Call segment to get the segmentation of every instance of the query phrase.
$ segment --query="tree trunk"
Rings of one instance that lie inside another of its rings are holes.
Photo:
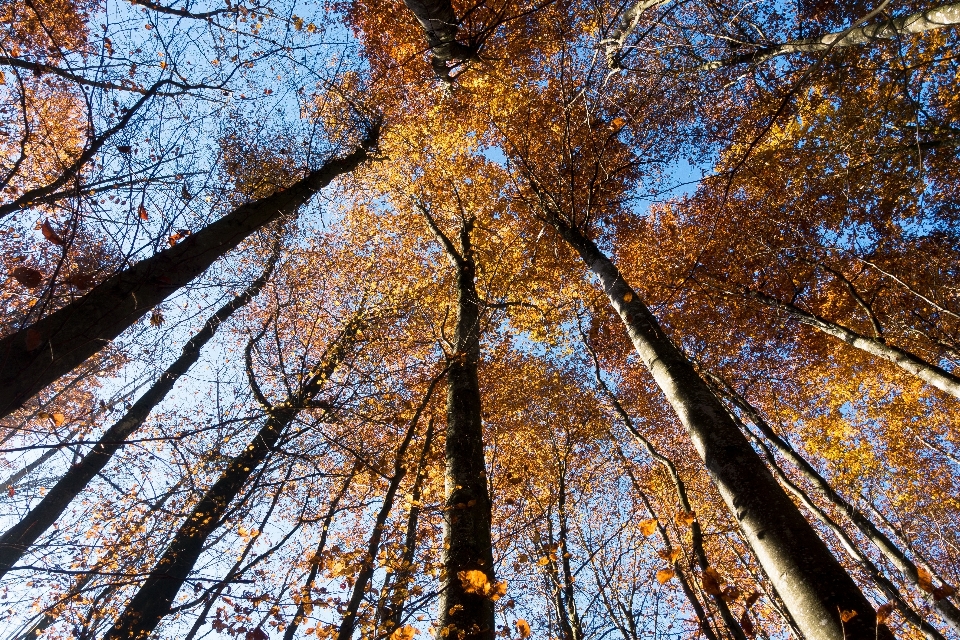
[[[214,336],[220,325],[257,295],[270,277],[279,258],[283,240],[278,236],[263,273],[241,293],[222,306],[185,345],[180,356],[160,376],[153,386],[140,397],[121,419],[109,428],[89,452],[78,462],[70,467],[68,471],[30,512],[0,538],[0,578],[12,568],[35,541],[57,520],[72,501],[99,472],[103,470],[128,437],[141,426],[156,406],[163,400],[179,379],[198,360],[203,346]]]
[[[893,638],[885,627],[877,627],[873,607],[774,478],[724,408],[681,351],[674,345],[636,293],[627,284],[613,263],[583,234],[555,216],[550,216],[549,221],[582,258],[588,267],[600,280],[604,291],[625,325],[636,350],[682,422],[721,496],[737,519],[747,541],[807,640],[871,640]]]
[[[893,363],[902,369],[918,377],[933,386],[955,397],[960,398],[960,377],[926,361],[917,356],[897,347],[889,345],[881,339],[866,336],[788,303],[758,291],[748,290],[746,295],[776,309],[783,311],[800,322],[817,329],[865,352]]]
[[[782,456],[791,462],[811,484],[820,496],[839,509],[876,547],[901,573],[907,581],[915,587],[919,589],[919,576],[917,565],[864,514],[835,490],[826,479],[764,420],[757,409],[725,382],[718,377],[708,373],[707,375],[719,393],[725,396],[746,415],[749,419],[774,446]],[[943,598],[934,602],[934,606],[950,627],[956,632],[960,632],[960,610],[947,599]]]
[[[230,504],[256,469],[273,450],[286,429],[306,403],[313,399],[345,356],[347,347],[360,329],[361,323],[355,318],[347,326],[329,351],[324,361],[314,372],[300,391],[281,405],[269,409],[265,424],[243,450],[231,460],[218,479],[207,491],[192,510],[141,587],[118,617],[114,625],[104,636],[104,640],[140,640],[150,635],[164,617],[169,614],[173,601],[203,550],[208,537],[220,526]]]
[[[467,581],[472,572],[481,572],[491,590],[495,584],[491,534],[491,509],[485,465],[478,371],[480,352],[479,301],[475,286],[476,271],[470,240],[472,221],[464,220],[459,231],[459,251],[436,225],[428,212],[423,211],[429,226],[440,241],[456,271],[457,301],[456,328],[454,342],[456,350],[450,361],[448,372],[445,490],[446,497],[444,527],[443,577],[440,598],[439,637],[482,640],[495,640],[494,600]]]
[[[373,127],[364,142],[349,154],[332,160],[288,188],[256,201],[245,204],[177,244],[110,277],[82,297],[25,328],[0,340],[0,418],[19,408],[36,393],[95,354],[159,303],[205,271],[214,261],[234,248],[252,233],[282,216],[294,213],[314,195],[336,177],[354,169],[369,157],[369,151],[376,142],[379,128]]]
[[[457,41],[457,33],[459,29],[459,22],[450,0],[404,0],[405,4],[423,28],[432,56],[432,66],[438,78],[445,82],[451,82],[449,63],[471,59],[475,54],[474,49]]]

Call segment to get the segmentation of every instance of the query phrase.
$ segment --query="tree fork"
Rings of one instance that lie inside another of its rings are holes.
[[[713,482],[738,522],[748,543],[807,640],[872,640],[893,638],[885,626],[877,626],[873,607],[774,478],[725,409],[681,351],[675,346],[637,294],[626,282],[613,263],[585,235],[550,211],[546,219],[582,258],[588,269],[598,277],[605,293],[624,324],[634,347],[684,425]]]
[[[365,139],[349,154],[329,161],[294,184],[269,196],[243,205],[177,244],[110,277],[82,297],[32,324],[0,340],[0,418],[19,408],[39,391],[95,354],[159,303],[205,271],[214,261],[234,248],[255,231],[284,215],[292,214],[335,178],[356,168],[368,158],[379,137],[379,123],[370,127]]]

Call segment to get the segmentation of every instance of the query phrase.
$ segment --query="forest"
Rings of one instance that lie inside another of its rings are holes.
[[[894,0],[0,0],[0,640],[960,640],[960,4]]]

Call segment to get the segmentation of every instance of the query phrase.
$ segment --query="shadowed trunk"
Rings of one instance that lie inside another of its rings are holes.
[[[177,244],[112,276],[92,289],[82,297],[32,324],[0,340],[0,418],[19,408],[35,394],[97,353],[159,303],[201,274],[217,259],[236,247],[254,232],[282,216],[292,214],[335,178],[356,168],[369,157],[369,151],[376,142],[379,129],[375,125],[361,145],[345,156],[331,160],[288,188],[261,199],[243,205]]]
[[[150,635],[164,617],[169,614],[173,601],[203,550],[208,537],[220,526],[230,504],[256,469],[274,449],[282,435],[304,406],[322,390],[324,383],[343,360],[362,323],[355,317],[331,346],[322,361],[296,395],[280,405],[268,408],[268,416],[264,425],[239,455],[233,457],[218,479],[206,492],[183,523],[139,590],[118,617],[114,625],[104,636],[104,640],[139,640]]]
[[[472,253],[470,234],[473,224],[472,220],[463,220],[459,234],[459,251],[437,226],[427,211],[422,210],[430,228],[440,241],[456,271],[457,311],[454,343],[456,350],[450,361],[448,372],[445,493],[443,572],[440,601],[439,637],[487,640],[494,640],[494,601],[490,596],[495,585],[491,535],[491,505],[486,478],[478,372],[480,352],[479,301],[475,286],[476,269]],[[469,579],[479,571],[485,578],[485,586]]]
[[[40,502],[17,524],[0,537],[0,578],[12,568],[29,548],[60,516],[72,501],[99,472],[103,470],[128,437],[142,425],[152,411],[166,396],[176,383],[199,359],[202,348],[214,335],[223,322],[257,295],[270,277],[279,258],[283,240],[278,235],[264,271],[249,287],[222,306],[185,345],[180,356],[160,376],[153,386],[140,397],[121,419],[109,428],[89,452],[68,470],[66,474],[51,488]]]
[[[872,640],[893,638],[885,626],[877,627],[873,607],[771,474],[721,403],[700,377],[687,358],[673,343],[647,308],[623,278],[613,263],[582,233],[554,215],[549,215],[549,221],[582,258],[588,268],[598,277],[607,296],[623,322],[638,354],[684,425],[713,482],[738,522],[748,543],[807,640]]]
[[[459,22],[450,0],[404,0],[404,3],[420,24],[423,29],[432,54],[431,59],[432,66],[438,78],[445,82],[451,82],[449,63],[461,62],[472,58],[476,54],[472,48],[457,41]]]

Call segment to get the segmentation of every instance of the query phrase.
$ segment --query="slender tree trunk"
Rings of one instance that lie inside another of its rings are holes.
[[[369,157],[369,150],[376,142],[378,128],[374,126],[364,143],[347,155],[331,160],[296,183],[267,197],[243,205],[177,244],[116,274],[95,287],[82,297],[25,328],[0,340],[0,418],[19,408],[36,393],[95,354],[159,303],[205,271],[214,261],[234,248],[254,232],[282,216],[292,214],[337,176],[353,170]]]
[[[37,458],[10,476],[0,484],[0,495],[6,493],[25,477],[41,466],[51,458],[59,451],[68,445],[70,440],[79,432],[79,428],[70,431],[64,439],[63,443],[55,446],[51,446],[42,454]],[[0,538],[0,548],[2,548],[2,538]],[[0,571],[0,578],[3,574],[2,569]],[[0,560],[0,566],[2,566],[2,560]]]
[[[351,640],[355,629],[359,608],[376,567],[376,559],[379,552],[382,535],[394,503],[397,491],[406,474],[404,459],[410,443],[415,433],[417,424],[433,393],[435,387],[445,373],[446,369],[431,382],[422,401],[411,420],[404,438],[397,450],[392,478],[389,484],[370,536],[366,555],[363,560],[349,601],[338,631],[337,640]]]
[[[218,479],[206,492],[183,523],[141,587],[118,617],[114,625],[104,636],[104,640],[140,640],[150,635],[164,617],[169,614],[173,601],[203,550],[207,538],[220,526],[229,506],[255,470],[270,454],[291,422],[295,419],[302,407],[321,391],[325,382],[345,357],[348,344],[352,343],[362,323],[356,318],[350,322],[329,350],[325,358],[296,395],[277,407],[270,407],[265,424],[243,450],[231,460]]]
[[[398,594],[389,599],[389,603],[381,606],[381,619],[388,632],[396,629],[402,624],[406,600],[413,574],[413,568],[418,542],[419,517],[421,510],[419,502],[422,496],[423,483],[427,460],[435,431],[432,417],[428,423],[423,446],[418,464],[416,477],[411,492],[411,506],[408,516],[404,542],[404,549],[401,559],[401,568],[393,574],[392,588],[398,590]]]
[[[728,399],[749,418],[749,419],[774,446],[780,454],[790,461],[811,484],[819,495],[840,510],[860,531],[901,573],[908,582],[919,589],[919,574],[916,564],[862,512],[838,493],[822,475],[766,422],[758,410],[724,381],[715,375],[706,373],[716,391]],[[934,606],[950,627],[956,632],[960,632],[960,611],[949,599],[944,598],[933,602]]]
[[[549,221],[578,253],[592,272],[598,277],[606,294],[625,325],[636,350],[684,425],[712,480],[731,511],[737,519],[747,541],[800,628],[808,640],[873,640],[892,637],[884,626],[877,627],[873,607],[777,482],[731,418],[683,353],[674,345],[636,293],[625,281],[613,263],[583,234],[555,216],[550,216]]]
[[[584,636],[582,624],[576,604],[574,586],[574,578],[570,562],[570,554],[568,550],[568,536],[569,530],[567,517],[566,500],[567,492],[565,478],[566,465],[564,465],[559,490],[558,501],[559,547],[557,551],[562,583],[558,585],[563,594],[563,604],[565,609],[567,622],[569,626],[570,640],[583,640]]]
[[[468,60],[474,57],[476,53],[474,49],[457,41],[459,22],[450,0],[404,0],[405,4],[423,28],[432,56],[432,66],[438,78],[447,83],[451,82],[449,63]]]
[[[495,583],[493,564],[491,530],[491,509],[485,465],[478,371],[480,352],[479,300],[475,285],[476,270],[470,240],[472,220],[464,220],[460,229],[458,250],[436,225],[428,212],[423,211],[429,226],[440,241],[456,271],[457,312],[454,342],[456,350],[450,361],[448,372],[445,491],[446,496],[444,527],[443,578],[441,588],[439,629],[440,637],[459,638],[466,640],[495,640],[494,600],[470,586],[468,572],[482,572],[491,589]]]
[[[355,464],[344,483],[331,502],[327,513],[322,522],[321,536],[311,561],[311,568],[305,581],[295,615],[285,630],[283,640],[292,640],[305,615],[308,606],[312,609],[312,590],[321,565],[330,527],[337,512],[341,501],[348,490],[360,465]]]
[[[280,255],[283,240],[278,234],[271,255],[262,274],[242,292],[223,305],[185,345],[180,356],[160,376],[153,386],[140,397],[121,419],[109,428],[89,452],[78,462],[70,467],[67,472],[33,509],[18,523],[0,537],[0,578],[12,568],[29,548],[62,514],[76,496],[80,494],[94,477],[105,468],[114,455],[124,444],[127,438],[141,426],[153,410],[166,396],[179,380],[199,358],[203,346],[213,337],[220,326],[237,310],[243,307],[258,294],[271,276]]]
[[[820,316],[758,291],[748,290],[746,295],[769,306],[783,311],[800,322],[817,329],[867,353],[891,362],[935,387],[955,397],[960,398],[960,377],[959,377],[904,350],[888,344],[882,339],[867,336],[830,321]]]

